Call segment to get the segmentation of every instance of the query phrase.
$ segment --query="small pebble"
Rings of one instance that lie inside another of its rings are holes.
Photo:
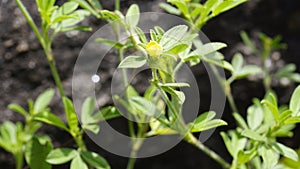
[[[8,48],[13,46],[15,43],[12,39],[8,40],[4,42],[4,47]]]
[[[16,48],[17,52],[22,53],[23,52],[27,52],[29,50],[29,46],[27,42],[25,41],[21,41]]]

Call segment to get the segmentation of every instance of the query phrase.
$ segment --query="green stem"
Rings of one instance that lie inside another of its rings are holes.
[[[142,124],[142,127],[138,126],[138,132],[137,136],[133,139],[132,150],[130,154],[130,158],[128,163],[126,169],[134,169],[135,161],[136,163],[137,153],[141,147],[143,143],[145,136],[145,134],[147,130],[147,126],[146,124]]]
[[[120,0],[115,0],[115,10],[120,11]]]
[[[62,96],[60,97],[64,97],[65,95],[64,90],[62,85],[61,80],[56,67],[55,60],[54,61],[52,50],[50,46],[49,48],[45,50],[45,52],[47,59],[49,65],[52,73],[52,75],[55,81],[57,87],[58,87],[60,95]]]
[[[176,74],[180,69],[184,63],[183,61],[180,61],[176,66],[174,69],[172,76],[173,79],[175,79],[175,76]]]
[[[268,70],[266,60],[267,59],[263,58],[263,74],[264,72],[263,84],[266,92],[270,90],[271,88],[271,77]]]
[[[83,132],[80,132],[78,135],[74,136],[73,137],[80,151],[86,151],[87,149],[84,141],[83,140]]]
[[[185,140],[203,152],[218,163],[225,169],[229,169],[231,165],[227,162],[221,157],[213,151],[207,147],[193,136],[190,132],[186,137]]]
[[[19,7],[21,11],[25,17],[27,21],[35,33],[42,46],[45,47],[45,43],[37,27],[29,13],[24,5],[20,0],[16,0],[16,2]]]
[[[16,163],[16,169],[22,169],[23,167],[24,160],[23,156],[23,152],[21,150],[19,151],[14,154]]]
[[[233,97],[231,90],[231,85],[230,87],[231,82],[230,81],[226,81],[226,79],[221,77],[218,71],[215,66],[209,63],[208,64],[217,80],[219,83],[222,89],[228,100],[230,106],[233,112],[237,112],[238,114],[238,110],[237,108],[234,100]]]

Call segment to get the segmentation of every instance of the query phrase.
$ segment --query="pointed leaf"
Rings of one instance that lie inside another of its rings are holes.
[[[169,4],[165,3],[159,3],[159,7],[166,11],[168,13],[176,15],[180,15],[181,13],[182,12],[173,6]]]
[[[66,115],[67,120],[69,127],[71,130],[71,131],[75,132],[75,133],[79,131],[78,124],[78,120],[73,104],[71,100],[66,97],[63,97],[63,102]]]
[[[47,111],[42,111],[44,112],[39,113],[34,116],[33,115],[33,119],[39,121],[58,127],[67,131],[69,130],[64,123],[59,117],[52,113]]]
[[[107,161],[102,157],[96,153],[87,151],[81,153],[82,158],[89,164],[92,166],[97,168],[98,169],[110,169],[110,167]]]
[[[52,147],[51,142],[50,144],[49,140],[47,141],[43,144],[35,137],[34,137],[27,143],[26,147],[25,156],[26,161],[31,169],[51,169],[51,165],[45,161],[48,154],[51,151]]]
[[[147,62],[145,57],[139,56],[129,56],[125,58],[119,65],[120,68],[137,68],[141,67],[147,63],[145,62]]]
[[[290,102],[289,107],[292,112],[293,112],[293,116],[295,116],[299,115],[300,109],[300,86],[298,86],[294,91],[290,100]]]
[[[138,5],[134,4],[130,6],[128,10],[125,19],[126,17],[126,22],[130,29],[131,29],[135,28],[138,24],[140,15],[140,13]]]
[[[51,164],[63,164],[73,159],[78,154],[76,150],[68,148],[57,148],[59,149],[55,149],[50,152],[47,157],[46,161]]]
[[[28,115],[28,112],[19,105],[15,104],[9,104],[8,107],[9,109],[19,113],[25,117]]]
[[[276,142],[274,143],[272,143],[271,146],[273,149],[285,157],[289,158],[293,160],[298,161],[298,156],[296,152],[292,149],[280,143]]]
[[[79,155],[77,155],[71,162],[70,169],[88,169],[88,168],[87,164],[83,161]]]
[[[52,99],[54,95],[54,90],[52,89],[47,89],[47,90],[40,94],[37,98],[34,104],[34,112],[37,113],[41,112],[42,111],[48,106]]]
[[[244,136],[254,140],[259,141],[265,142],[266,141],[266,137],[262,136],[259,134],[251,130],[247,129],[245,130],[241,133],[243,136]]]

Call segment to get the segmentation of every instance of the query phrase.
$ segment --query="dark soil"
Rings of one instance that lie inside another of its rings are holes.
[[[34,98],[42,91],[50,87],[54,87],[54,83],[43,52],[33,32],[30,28],[14,1],[10,0],[0,0],[0,120],[0,124],[6,120],[17,121],[23,120],[21,116],[7,109],[8,103],[16,103],[26,106],[27,99]],[[300,1],[296,0],[283,1],[281,0],[253,0],[219,16],[208,23],[203,29],[203,31],[211,41],[219,41],[227,43],[229,47],[222,51],[229,60],[235,52],[239,51],[247,54],[239,36],[240,30],[245,30],[255,37],[258,32],[263,32],[271,36],[279,34],[283,36],[283,40],[288,46],[288,50],[279,52],[282,59],[286,62],[292,62],[298,65],[298,73],[300,70],[300,61],[299,57],[300,49]],[[160,155],[150,158],[137,160],[136,168],[151,169],[190,169],[194,168],[209,169],[216,169],[220,167],[213,161],[202,153],[186,143],[182,142],[171,150]],[[71,97],[71,81],[74,64],[82,46],[93,32],[85,32],[87,33],[63,34],[58,36],[53,46],[54,54],[62,80],[67,92],[67,95]],[[245,112],[246,107],[251,104],[251,98],[256,97],[261,98],[264,94],[261,82],[244,80],[233,84],[233,92],[240,111]],[[98,147],[87,137],[86,138],[89,148],[103,155],[109,162],[113,169],[120,169],[125,168],[128,159],[111,154]],[[210,147],[228,160],[230,159],[219,135],[219,131],[228,129],[228,127],[221,127],[205,144]],[[133,3],[138,3],[143,11],[159,11],[157,4],[161,0],[131,0],[129,1],[122,1],[122,9],[126,10],[129,5]],[[200,89],[201,100],[209,100],[210,94],[205,86],[209,86],[209,81],[207,77],[203,72],[203,68],[195,68],[195,75],[199,83]],[[50,126],[45,126],[41,131],[49,134],[54,141],[54,145],[58,146],[68,142],[69,138],[66,133]],[[291,84],[287,86],[275,86],[275,90],[278,92],[281,103],[287,103],[295,84]],[[14,168],[12,156],[0,149],[0,168],[7,169]],[[296,129],[295,135],[294,139],[289,139],[283,140],[289,145],[295,148],[299,148],[300,136],[300,130]],[[24,1],[25,5],[28,7],[35,20],[39,20],[34,0]],[[61,117],[64,118],[61,107],[56,105],[60,105],[58,95],[52,103],[52,110]],[[96,31],[103,23],[94,18],[90,18],[84,22],[93,26]],[[230,114],[230,110],[227,105],[223,119],[231,124],[235,124]],[[113,1],[103,1],[104,7],[109,9],[113,8]],[[109,104],[112,100],[100,97],[101,105]],[[200,112],[206,111],[209,107],[209,103],[202,103]],[[107,67],[107,81],[109,81],[111,74],[111,68]],[[251,62],[257,58],[250,56],[246,60]],[[123,124],[122,119],[111,122],[114,123]],[[52,168],[65,168],[68,166],[55,166]],[[236,126],[229,125],[229,129]]]

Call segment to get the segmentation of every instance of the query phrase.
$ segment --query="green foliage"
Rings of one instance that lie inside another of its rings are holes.
[[[204,3],[202,4],[198,2],[186,2],[183,0],[168,0],[167,2],[171,4],[164,3],[160,3],[159,6],[167,12],[171,14],[178,15],[182,15],[192,26],[194,30],[199,29],[199,31],[202,27],[204,25],[211,19],[217,16],[222,13],[227,11],[247,1],[248,0],[208,0]]]
[[[200,132],[214,128],[225,125],[227,125],[228,124],[224,121],[220,119],[212,119],[215,117],[216,113],[211,111],[202,114],[194,120],[194,122],[189,124],[192,126],[190,130],[192,131],[190,132]]]
[[[89,167],[87,166],[92,166],[98,169],[110,169],[110,167],[106,160],[102,157],[96,153],[87,151],[84,151],[80,152],[73,149],[67,148],[58,148],[60,149],[55,149],[51,151],[48,155],[46,160],[48,163],[57,165],[59,164],[63,164],[67,162],[71,161],[70,168],[73,169],[83,169],[83,168],[87,169]]]
[[[243,120],[241,116],[235,116],[237,121],[241,125],[237,129],[233,131],[229,131],[227,134],[223,132],[221,134],[227,148],[233,158],[232,166],[244,168],[246,164],[247,165],[253,166],[255,157],[262,157],[262,162],[259,162],[261,168],[274,168],[278,164],[280,155],[298,162],[298,156],[296,152],[292,149],[283,144],[276,141],[278,137],[290,137],[293,129],[295,124],[299,122],[295,121],[292,123],[290,123],[291,119],[295,119],[295,115],[293,115],[291,110],[283,109],[283,110],[278,106],[276,97],[272,93],[268,93],[260,103],[256,98],[254,101],[254,105],[250,106],[247,111],[247,122]],[[238,154],[246,154],[252,151],[253,149],[258,150],[254,153],[250,153],[252,157],[242,163],[239,163],[242,157]],[[296,97],[299,90],[299,86],[294,92],[290,102],[291,104]],[[237,151],[236,148],[238,147],[233,145],[242,145]],[[241,143],[238,143],[240,139]],[[239,153],[235,152],[239,151]],[[259,160],[258,158],[255,159]]]
[[[177,25],[167,30],[157,26],[149,30],[150,36],[146,35],[139,26],[140,12],[139,5],[132,4],[124,15],[120,10],[120,0],[115,0],[115,11],[104,10],[99,0],[71,0],[58,7],[55,0],[36,0],[37,7],[41,18],[40,30],[20,0],[15,0],[38,38],[45,52],[46,58],[49,63],[55,83],[59,90],[66,117],[66,123],[48,107],[55,94],[54,89],[48,89],[38,96],[35,102],[28,100],[28,111],[17,104],[9,104],[10,109],[24,116],[25,124],[7,121],[0,125],[0,147],[14,155],[16,160],[16,169],[22,169],[24,156],[29,167],[33,169],[43,168],[47,169],[54,165],[70,163],[70,169],[110,169],[108,162],[97,153],[89,151],[83,139],[84,132],[88,131],[97,134],[100,130],[99,122],[119,117],[123,112],[112,106],[106,106],[97,111],[95,98],[89,97],[82,103],[80,117],[77,117],[72,100],[65,96],[63,87],[56,69],[55,61],[51,46],[57,33],[75,30],[86,31],[92,30],[89,26],[81,26],[80,23],[91,14],[112,24],[116,39],[97,38],[94,42],[114,47],[117,51],[121,70],[123,75],[124,93],[114,97],[128,112],[129,119],[136,120],[136,125],[132,121],[128,122],[129,133],[132,141],[132,153],[127,169],[133,169],[135,155],[142,145],[144,138],[159,135],[179,134],[189,143],[202,151],[216,161],[224,168],[236,169],[257,168],[267,169],[285,167],[295,168],[299,163],[298,154],[291,148],[277,141],[279,137],[291,137],[296,124],[300,122],[300,86],[295,89],[288,106],[279,106],[275,92],[271,92],[272,79],[278,79],[285,78],[295,82],[300,82],[300,75],[296,71],[296,64],[288,64],[273,72],[268,69],[267,63],[273,51],[286,48],[285,44],[281,43],[281,36],[272,38],[262,33],[258,36],[262,47],[256,46],[245,32],[241,32],[241,38],[252,53],[259,56],[262,62],[262,67],[247,64],[240,53],[235,54],[229,63],[220,50],[228,46],[224,43],[218,42],[203,43],[198,37],[197,32],[211,19],[247,1],[245,0],[208,0],[202,3],[198,0],[169,0],[165,3],[161,3],[158,5],[169,13],[181,16],[187,21],[187,25]],[[228,124],[221,119],[215,119],[216,113],[212,111],[204,112],[191,122],[186,122],[183,117],[183,105],[187,97],[181,88],[191,86],[187,82],[176,82],[175,78],[184,63],[188,63],[191,67],[201,62],[208,63],[228,99],[230,105],[233,111],[233,116],[238,126],[236,129],[220,133],[226,147],[233,160],[230,164],[217,154],[208,148],[193,135],[194,132],[201,132]],[[263,100],[253,99],[254,104],[248,107],[245,119],[237,110],[231,91],[231,84],[235,81],[260,73],[264,75],[263,79],[267,94]],[[70,134],[76,144],[76,148],[61,147],[53,149],[49,137],[35,134],[43,123],[55,126]],[[144,94],[138,93],[134,87],[129,84],[126,69],[135,69],[147,65],[151,68],[152,78],[149,85]],[[230,73],[229,78],[221,77],[215,66],[223,68]],[[124,30],[129,38],[124,41],[120,42],[120,30]],[[134,53],[129,56],[123,56],[129,52]]]
[[[288,79],[289,81],[296,82],[300,83],[300,74],[295,72],[296,70],[296,65],[292,64],[288,64],[283,66],[283,67],[277,69],[275,72],[270,70],[268,67],[267,62],[271,61],[271,55],[274,51],[287,48],[286,44],[285,44],[281,42],[282,38],[278,35],[273,38],[269,37],[265,34],[261,33],[260,32],[259,37],[261,44],[261,46],[255,45],[250,38],[246,32],[242,31],[240,35],[245,45],[249,48],[251,52],[261,58],[262,65],[261,67],[263,75],[263,80],[266,91],[271,89],[272,81],[274,79]]]

